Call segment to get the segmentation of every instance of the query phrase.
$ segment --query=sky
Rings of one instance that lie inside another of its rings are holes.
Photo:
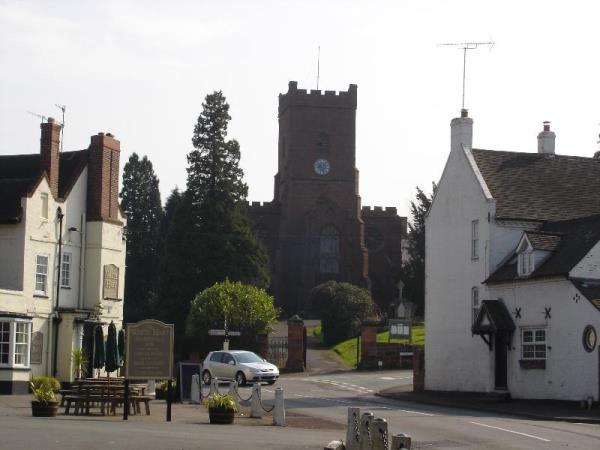
[[[286,92],[289,80],[297,81],[299,88],[316,89],[318,47],[320,46],[320,90],[347,90],[350,83],[358,84],[356,163],[360,173],[362,205],[395,206],[401,215],[407,215],[418,185],[429,193],[432,181],[439,181],[449,150],[450,120],[460,114],[462,91],[463,52],[459,48],[439,43],[495,42],[491,51],[487,45],[467,52],[465,105],[474,121],[474,148],[535,152],[543,121],[549,120],[556,137],[556,153],[591,157],[596,150],[600,123],[599,55],[600,37],[600,3],[592,1],[431,1],[335,1],[250,1],[55,0],[45,1],[0,0],[0,155],[39,152],[39,119],[27,111],[60,119],[62,114],[55,104],[66,105],[64,151],[87,148],[91,134],[111,131],[121,142],[121,169],[133,151],[150,158],[160,181],[163,203],[173,187],[185,188],[187,160],[193,129],[206,95],[221,89],[230,105],[229,137],[239,140],[249,201],[271,201],[277,164],[277,94]]]

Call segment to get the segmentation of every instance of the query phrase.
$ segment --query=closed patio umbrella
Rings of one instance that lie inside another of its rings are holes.
[[[111,321],[110,325],[108,327],[108,331],[106,344],[106,348],[105,369],[108,374],[115,371],[121,366],[120,361],[118,345],[117,338],[117,333],[115,324]]]
[[[104,338],[103,329],[101,325],[97,324],[94,331],[94,348],[93,369],[100,369],[104,367],[105,361],[105,355]]]

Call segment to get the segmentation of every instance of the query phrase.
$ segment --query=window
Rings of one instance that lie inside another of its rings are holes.
[[[30,339],[31,323],[27,321],[16,319],[0,319],[0,366],[7,367],[29,367]]]
[[[46,193],[42,193],[41,196],[41,217],[44,219],[48,219],[49,202],[48,194]]]
[[[528,250],[524,250],[518,254],[518,272],[520,276],[526,276],[530,275],[533,271],[534,267],[533,258],[533,252]]]
[[[475,323],[480,306],[479,301],[479,294],[478,289],[477,287],[473,287],[471,291],[472,316],[472,323]]]
[[[66,288],[71,288],[71,268],[72,254],[68,252],[62,253],[61,276],[61,287]]]
[[[35,294],[46,295],[47,291],[47,285],[48,263],[48,255],[36,255],[35,288]]]
[[[471,259],[474,259],[472,260],[478,259],[479,255],[478,251],[479,239],[479,232],[478,228],[479,222],[478,220],[473,220],[472,222],[471,233]]]
[[[320,240],[320,272],[324,274],[335,274],[339,273],[339,235],[336,229],[332,226],[328,226],[322,229]]]
[[[521,329],[521,358],[524,360],[546,360],[546,330],[542,327],[537,329]]]

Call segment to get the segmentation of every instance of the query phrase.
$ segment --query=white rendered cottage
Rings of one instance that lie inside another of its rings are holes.
[[[41,127],[41,145],[39,154],[0,156],[0,394],[27,392],[27,382],[32,374],[48,374],[57,376],[61,381],[73,380],[71,351],[83,347],[91,360],[92,330],[96,323],[108,324],[112,319],[118,326],[122,323],[125,261],[124,219],[118,206],[118,185],[120,144],[112,135],[101,133],[92,137],[88,149],[71,152],[59,152],[60,125],[50,118]]]
[[[425,388],[431,390],[489,392],[499,391],[517,398],[580,400],[590,397],[599,400],[600,366],[597,332],[600,328],[600,159],[555,155],[553,134],[547,122],[538,137],[538,153],[525,153],[472,149],[473,121],[464,110],[451,124],[451,151],[426,221],[425,368]]]

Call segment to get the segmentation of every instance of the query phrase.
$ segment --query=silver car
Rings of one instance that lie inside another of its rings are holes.
[[[214,351],[209,353],[203,362],[202,379],[204,384],[210,384],[212,378],[216,378],[226,380],[235,380],[241,387],[248,382],[266,382],[273,385],[277,380],[279,376],[279,371],[277,367],[254,353],[249,351],[237,350],[229,351]]]

